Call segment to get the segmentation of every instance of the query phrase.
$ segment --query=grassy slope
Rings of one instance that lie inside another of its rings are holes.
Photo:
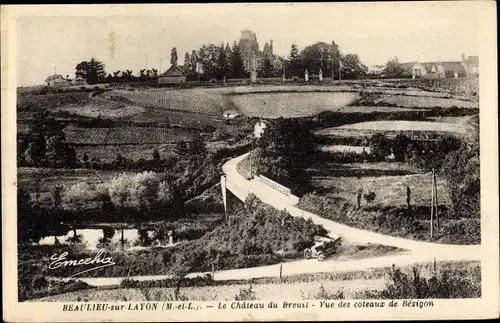
[[[247,115],[258,116],[269,118],[276,118],[281,116],[286,117],[300,117],[314,115],[323,111],[334,111],[351,103],[357,98],[357,94],[350,92],[344,92],[340,93],[271,93],[240,95],[232,96],[231,98],[238,109]]]

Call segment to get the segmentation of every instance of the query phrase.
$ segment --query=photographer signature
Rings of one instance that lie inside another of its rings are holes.
[[[67,260],[68,252],[64,252],[59,255],[55,254],[50,257],[51,261],[49,265],[49,269],[55,269],[69,267],[75,267],[87,265],[97,265],[97,267],[90,268],[76,273],[68,277],[69,278],[82,274],[86,272],[93,271],[102,268],[112,266],[116,264],[111,257],[103,257],[104,250],[101,248],[93,258],[84,258],[72,260],[68,259]]]

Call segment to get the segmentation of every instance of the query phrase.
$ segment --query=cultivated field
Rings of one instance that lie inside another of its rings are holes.
[[[346,106],[352,102],[358,97],[357,93],[349,92],[340,92],[336,93],[267,93],[259,94],[237,95],[231,97],[236,107],[245,114],[248,115],[268,118],[289,117],[301,117],[314,115],[323,111],[336,111],[341,108]]]
[[[102,128],[88,128],[66,127],[64,131],[66,137],[66,141],[71,144],[90,145],[108,145],[131,144],[156,144],[171,143],[192,138],[193,132],[181,129],[167,128],[143,127],[124,127]]]
[[[207,115],[195,114],[187,112],[174,111],[157,108],[147,107],[144,112],[123,118],[125,120],[131,121],[135,123],[142,123],[153,124],[159,126],[173,126],[191,128],[203,130],[208,127],[216,128],[225,126],[219,117]]]
[[[452,123],[428,121],[408,121],[398,120],[396,121],[378,121],[364,122],[344,125],[337,128],[338,129],[369,130],[368,131],[425,131],[434,132],[443,132],[458,133],[462,134],[467,132],[461,123]],[[327,129],[324,133],[328,134]]]
[[[424,112],[428,110],[424,109],[420,109],[410,108],[398,107],[386,106],[388,107],[380,106],[343,106],[334,111],[346,113],[372,113],[377,112],[381,113],[404,112]]]
[[[445,98],[422,96],[413,96],[395,95],[391,95],[378,102],[382,105],[384,104],[393,105],[400,107],[428,108],[436,107],[445,108],[455,107],[462,108],[478,108],[478,104],[477,102],[461,100],[450,98]]]
[[[111,93],[114,95],[119,95],[124,97],[143,107],[154,107],[177,111],[181,111],[212,116],[222,117],[224,111],[234,109],[231,100],[224,96],[213,94],[208,91],[200,89],[188,89],[186,90],[160,90],[132,91],[116,90]]]
[[[96,99],[92,99],[90,102],[82,106],[66,106],[58,108],[54,111],[65,111],[79,116],[95,118],[99,117],[104,118],[109,118],[113,119],[136,115],[145,111],[143,107],[128,105],[122,103],[105,100]]]
[[[411,200],[413,205],[431,205],[431,187],[432,177],[430,173],[399,176],[355,177],[351,176],[347,177],[341,177],[341,170],[334,176],[313,176],[312,182],[315,187],[328,191],[338,196],[347,200],[354,205],[356,204],[357,189],[363,188],[364,193],[371,191],[375,192],[376,197],[373,203],[374,206],[406,206],[406,186],[410,187],[411,191]],[[445,180],[437,175],[437,192],[440,206],[449,204],[449,199]]]

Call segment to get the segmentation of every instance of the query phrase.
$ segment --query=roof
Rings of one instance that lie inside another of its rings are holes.
[[[465,59],[464,63],[468,65],[478,65],[479,63],[479,56],[470,56],[468,57],[466,58],[468,59]]]
[[[56,79],[65,79],[62,75],[56,74],[48,76],[46,80],[44,81],[52,81]]]
[[[180,67],[176,65],[172,65],[166,72],[161,75],[162,76],[176,77],[185,76],[185,72]]]
[[[420,63],[426,70],[427,72],[431,72],[433,66],[437,66],[442,65],[445,73],[448,72],[455,72],[459,74],[461,74],[466,73],[466,72],[465,68],[461,62],[457,61],[452,61],[454,62],[428,62]]]

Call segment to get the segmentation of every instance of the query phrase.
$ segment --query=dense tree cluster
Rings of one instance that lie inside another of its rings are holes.
[[[257,146],[255,161],[257,173],[267,176],[276,181],[293,189],[305,189],[309,182],[309,176],[305,169],[316,159],[317,151],[315,145],[315,139],[311,130],[311,125],[307,122],[291,119],[279,118],[274,121],[273,124],[266,128],[265,132],[261,139],[257,139],[256,148]]]
[[[280,57],[269,52],[269,47],[264,49],[262,56],[257,59],[256,71],[259,76],[265,78],[286,76],[288,78],[296,77],[303,78],[306,68],[309,73],[316,74],[321,70],[324,77],[330,77],[348,79],[355,79],[364,77],[368,69],[360,60],[358,54],[342,54],[337,44],[333,40],[332,43],[318,42],[307,46],[300,51],[296,44],[292,44],[288,58]],[[199,49],[184,53],[183,66],[179,65],[177,49],[173,47],[170,54],[170,64],[181,67],[186,74],[188,80],[194,81],[199,80],[204,81],[212,79],[218,80],[248,78],[250,72],[246,69],[241,49],[236,41],[231,47],[229,43],[219,45],[213,44],[203,44]],[[109,82],[154,81],[162,71],[155,69],[139,69],[139,75],[133,75],[133,70],[116,71],[111,74],[106,74],[103,63],[93,58],[89,61],[83,61],[76,66],[76,75],[85,78],[88,83]]]
[[[62,125],[55,119],[48,117],[47,112],[34,117],[34,122],[27,133],[18,136],[18,159],[20,166],[48,167],[47,166],[58,168],[63,167],[71,168],[75,166],[77,162],[75,149],[66,143]]]

